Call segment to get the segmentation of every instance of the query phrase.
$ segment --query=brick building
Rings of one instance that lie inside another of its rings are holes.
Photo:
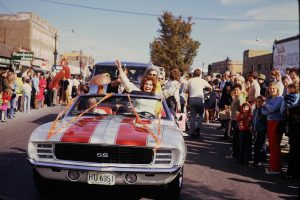
[[[0,14],[0,56],[8,56],[8,52],[10,52],[10,56],[14,52],[34,52],[34,59],[32,62],[28,61],[20,61],[20,64],[25,66],[34,65],[38,68],[49,71],[54,62],[54,58],[53,53],[55,49],[55,43],[57,42],[55,39],[55,33],[58,31],[44,19],[41,18],[35,14],[30,12],[20,12],[16,14]]]
[[[68,65],[70,66],[71,74],[80,74],[84,77],[90,76],[89,75],[88,66],[93,66],[94,64],[94,59],[90,56],[85,54],[81,51],[74,51],[70,52],[66,52],[61,55],[67,57],[68,61]]]
[[[217,74],[222,74],[226,71],[229,71],[237,73],[242,73],[243,67],[243,66],[242,62],[238,61],[233,61],[228,58],[223,61],[215,62],[208,66],[208,74],[212,75]]]
[[[265,74],[267,77],[269,74],[269,72],[272,68],[273,61],[272,52],[267,50],[245,50],[243,54],[243,75],[246,75],[248,72],[253,71],[257,71],[259,75],[260,74]]]

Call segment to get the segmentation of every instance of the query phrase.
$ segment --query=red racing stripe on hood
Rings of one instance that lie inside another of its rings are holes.
[[[92,136],[97,126],[102,119],[106,118],[106,116],[96,116],[98,117],[88,118],[83,118],[71,125],[64,133],[61,139],[61,142],[66,142],[85,143],[89,143],[90,139]]]
[[[140,146],[146,146],[147,144],[148,131],[145,129],[141,127],[138,127],[134,125],[135,118],[126,118],[122,120],[115,140],[115,144],[120,145]],[[142,120],[142,121],[147,124],[152,122],[149,121],[145,122],[147,121]]]

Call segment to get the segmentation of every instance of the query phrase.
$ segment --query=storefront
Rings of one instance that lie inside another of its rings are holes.
[[[11,58],[0,56],[0,69],[10,69],[12,65],[11,64]]]

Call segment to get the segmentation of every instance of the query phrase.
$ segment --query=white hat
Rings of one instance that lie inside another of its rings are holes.
[[[236,78],[242,81],[243,82],[245,82],[245,78],[241,75],[240,74],[236,74],[235,77]]]

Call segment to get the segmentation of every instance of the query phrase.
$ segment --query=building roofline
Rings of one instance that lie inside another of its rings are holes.
[[[274,43],[274,44],[278,44],[286,42],[295,40],[300,38],[300,37],[299,33],[298,35],[291,37],[279,40],[275,40]]]

